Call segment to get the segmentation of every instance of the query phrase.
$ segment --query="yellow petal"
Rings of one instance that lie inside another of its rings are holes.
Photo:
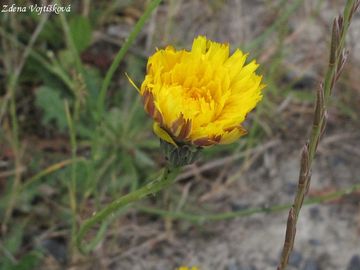
[[[198,37],[194,39],[191,51],[195,53],[205,53],[207,46],[207,41],[206,37],[202,36],[198,36]]]
[[[234,142],[239,138],[247,133],[247,132],[242,126],[238,126],[240,127],[235,128],[229,132],[224,133],[220,141],[220,144],[230,144]]]
[[[165,130],[160,127],[159,123],[155,122],[153,124],[153,130],[156,135],[163,140],[169,143],[175,145],[173,146],[178,147],[174,140],[171,137]]]

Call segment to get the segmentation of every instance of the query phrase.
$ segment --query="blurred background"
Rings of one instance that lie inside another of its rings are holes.
[[[114,75],[103,104],[99,95],[103,79],[114,58],[150,1],[132,0],[95,1],[81,0],[57,2],[59,6],[71,6],[71,12],[50,13],[22,12],[0,12],[0,269],[84,269],[159,270],[174,269],[182,265],[197,266],[202,270],[258,270],[275,269],[282,249],[289,203],[293,200],[297,185],[300,150],[308,137],[311,126],[315,96],[327,65],[332,21],[343,9],[345,1],[335,0],[253,0],[164,0],[154,12],[128,51]],[[81,255],[74,246],[74,237],[80,224],[107,203],[143,185],[163,167],[165,160],[159,148],[159,140],[152,132],[152,123],[144,112],[137,92],[125,78],[126,71],[138,86],[143,81],[147,58],[157,49],[170,44],[178,48],[190,49],[193,38],[200,34],[220,42],[229,42],[232,50],[240,48],[260,63],[259,73],[263,74],[266,85],[262,102],[249,116],[245,126],[250,133],[234,144],[205,149],[197,162],[186,167],[172,187],[115,214],[105,223],[94,228],[86,239],[96,238],[93,252],[87,256]],[[309,197],[316,198],[360,183],[360,16],[356,13],[348,36],[347,45],[350,55],[341,78],[334,90],[328,114],[328,124],[316,157]],[[360,270],[360,191],[327,203],[305,206],[300,216],[295,245],[288,269],[319,270]],[[47,1],[2,1],[1,5],[20,7],[34,5],[48,5]]]

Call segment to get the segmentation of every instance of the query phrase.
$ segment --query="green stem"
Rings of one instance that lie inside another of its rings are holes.
[[[138,210],[146,213],[153,214],[161,216],[170,217],[174,219],[180,219],[199,224],[209,221],[219,221],[236,218],[248,216],[259,213],[269,213],[283,211],[289,209],[293,204],[282,204],[280,205],[276,205],[269,207],[256,207],[238,211],[234,211],[217,214],[201,214],[197,213],[175,212],[165,210],[161,209],[142,206],[135,206]],[[339,199],[346,195],[356,192],[360,191],[360,183],[351,187],[327,194],[307,199],[304,201],[303,205],[314,205],[323,203]]]
[[[64,13],[60,13],[60,19],[65,36],[66,42],[69,49],[71,53],[74,58],[75,65],[76,69],[80,74],[84,75],[84,70],[79,53],[76,47],[73,39],[71,33],[66,17]],[[56,0],[56,3],[60,5],[59,0]]]
[[[19,169],[21,166],[21,147],[19,131],[18,119],[17,115],[16,92],[17,85],[22,71],[30,52],[43,28],[48,18],[48,15],[44,15],[41,19],[40,23],[38,24],[22,54],[19,63],[14,70],[9,70],[9,80],[7,94],[10,98],[10,115],[12,127],[11,126],[12,136],[11,143],[15,158],[15,175],[13,185],[10,194],[9,202],[6,210],[3,222],[3,229],[6,230],[6,225],[11,216],[16,199],[16,197],[18,190],[21,185],[21,170]],[[1,123],[3,114],[6,112],[7,106],[7,99],[5,99],[0,110],[0,125]]]
[[[71,80],[67,73],[61,67],[58,62],[53,59],[52,58],[52,63],[49,63],[46,58],[42,56],[42,55],[30,48],[29,57],[36,61],[40,64],[51,73],[56,76],[71,90],[76,94],[76,88],[74,84]],[[9,41],[15,44],[21,48],[25,50],[26,46],[20,42],[13,36],[9,34],[1,27],[0,28],[0,35]],[[1,110],[0,115],[0,120],[1,120],[3,113]]]
[[[76,162],[72,162],[71,165],[71,183],[69,183],[69,189],[70,205],[72,212],[72,241],[74,241],[76,233],[76,226],[77,204],[77,182],[76,178],[77,164]],[[69,106],[67,101],[65,101],[64,105],[69,131],[70,140],[71,148],[72,160],[76,160],[77,158],[77,145],[75,124],[71,115]]]
[[[109,69],[102,84],[102,86],[99,94],[98,103],[98,115],[99,121],[103,114],[104,110],[106,94],[113,76],[120,63],[124,57],[126,53],[142,29],[145,23],[149,18],[155,8],[160,4],[161,0],[152,0],[141,17],[140,18],[134,27],[128,38],[123,45],[116,56]]]
[[[88,246],[83,246],[82,242],[85,235],[95,224],[102,222],[110,215],[134,202],[138,201],[144,198],[149,195],[154,194],[169,186],[174,180],[180,169],[181,168],[174,168],[166,167],[161,177],[150,182],[143,187],[126,195],[119,198],[108,205],[99,212],[95,214],[90,218],[84,222],[78,233],[76,240],[76,243],[79,250],[84,253],[87,253],[92,249]]]

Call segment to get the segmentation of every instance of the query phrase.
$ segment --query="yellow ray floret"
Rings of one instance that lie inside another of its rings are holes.
[[[215,144],[227,144],[233,142],[246,133],[241,124],[245,119],[247,113],[251,111],[261,99],[264,86],[261,82],[263,78],[255,73],[258,65],[255,61],[245,64],[247,55],[238,49],[230,56],[229,44],[222,44],[208,40],[203,35],[194,39],[191,51],[177,50],[170,46],[157,51],[148,59],[146,76],[140,88],[140,93],[143,97],[144,106],[146,111],[155,121],[154,130],[159,137],[173,144],[184,143],[200,146],[209,146]]]

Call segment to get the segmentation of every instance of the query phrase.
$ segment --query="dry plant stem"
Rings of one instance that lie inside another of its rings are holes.
[[[33,176],[25,180],[21,187],[20,186],[19,192],[23,192],[27,188],[32,185],[39,180],[40,180],[45,176],[53,173],[61,169],[65,168],[65,167],[74,163],[78,163],[81,162],[85,163],[86,159],[79,157],[75,158],[77,159],[67,159],[51,165],[41,171]]]
[[[91,250],[93,245],[90,243],[87,247],[82,244],[83,239],[88,231],[95,225],[105,221],[108,216],[129,205],[144,198],[149,195],[154,194],[169,186],[172,182],[173,183],[180,169],[181,168],[175,167],[166,167],[161,177],[150,182],[143,187],[117,199],[105,207],[97,213],[93,213],[95,214],[83,223],[77,235],[76,242],[78,248],[82,253],[86,253]]]
[[[301,160],[298,187],[293,205],[290,209],[288,219],[283,250],[278,268],[278,270],[284,270],[287,266],[290,255],[293,248],[296,231],[296,226],[299,214],[304,201],[304,198],[310,186],[312,161],[313,161],[320,139],[325,130],[328,100],[334,85],[340,76],[346,60],[347,53],[344,52],[344,45],[347,32],[352,18],[360,4],[359,0],[348,0],[342,16],[335,18],[332,29],[329,63],[324,80],[317,92],[316,104],[312,129],[309,142],[304,145],[301,155]]]

